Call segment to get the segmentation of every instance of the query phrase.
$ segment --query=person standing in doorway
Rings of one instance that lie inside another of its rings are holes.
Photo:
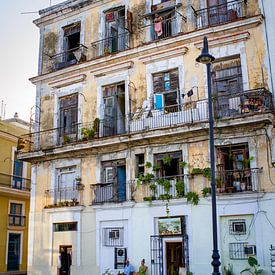
[[[70,275],[70,268],[72,263],[71,259],[71,255],[63,248],[61,248],[61,252],[59,257],[60,275]]]

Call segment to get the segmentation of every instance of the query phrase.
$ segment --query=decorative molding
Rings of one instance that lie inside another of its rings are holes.
[[[144,56],[139,59],[141,61],[145,64],[152,63],[156,61],[158,61],[174,57],[186,54],[187,53],[189,49],[185,46],[179,46],[181,47],[177,47],[166,49],[163,51],[158,52],[147,55]]]
[[[86,78],[87,77],[86,74],[82,74],[78,75],[72,76],[66,78],[62,78],[62,79],[50,82],[49,83],[48,85],[52,88],[59,88],[71,85],[76,83],[83,82]]]
[[[134,63],[133,61],[128,61],[130,62],[125,62],[114,64],[116,65],[111,65],[105,66],[99,69],[98,68],[94,68],[94,69],[89,72],[91,73],[97,73],[93,76],[97,77],[106,76],[104,75],[114,73],[120,71],[127,70],[133,67]]]
[[[239,42],[248,40],[250,37],[250,33],[248,32],[242,32],[244,33],[239,33],[227,36],[218,36],[217,38],[209,39],[208,42],[209,47],[217,47],[224,46],[224,45],[237,43]],[[196,47],[197,48],[201,50],[203,47],[203,43],[201,42],[195,42],[194,44]]]

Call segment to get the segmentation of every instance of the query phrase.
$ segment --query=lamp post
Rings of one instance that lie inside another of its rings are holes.
[[[209,122],[209,140],[210,150],[211,172],[211,187],[212,209],[212,216],[213,238],[213,246],[212,261],[213,271],[212,275],[220,275],[219,268],[220,264],[220,257],[218,248],[217,233],[217,221],[216,198],[215,175],[215,165],[214,142],[214,132],[213,127],[214,123],[213,116],[212,95],[211,88],[211,63],[216,59],[211,55],[209,54],[208,47],[208,41],[205,35],[204,40],[203,47],[201,55],[195,60],[198,62],[206,65],[207,69],[208,96],[208,100]]]

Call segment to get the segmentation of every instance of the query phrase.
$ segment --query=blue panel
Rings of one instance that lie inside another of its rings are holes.
[[[155,108],[158,110],[162,110],[163,108],[163,98],[162,94],[155,94]]]
[[[119,166],[118,168],[117,166],[118,182],[118,201],[125,201],[126,199],[126,167],[124,166]]]

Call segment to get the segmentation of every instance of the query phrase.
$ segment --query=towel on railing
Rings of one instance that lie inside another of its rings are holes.
[[[163,19],[160,15],[156,14],[155,16],[154,23],[154,30],[156,33],[159,38],[163,33],[163,29],[162,24]]]

